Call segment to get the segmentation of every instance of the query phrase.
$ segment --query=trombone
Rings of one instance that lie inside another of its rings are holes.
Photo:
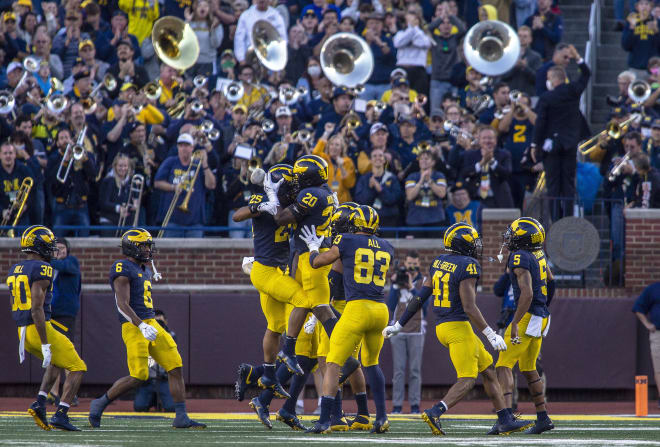
[[[194,185],[197,179],[202,163],[202,157],[199,151],[193,154],[193,155],[186,171],[179,179],[183,184],[179,187],[177,187],[162,224],[162,227],[157,236],[158,238],[162,237],[174,211],[182,191],[185,189],[186,193],[184,199],[178,209],[183,212],[187,212],[189,211],[188,207],[191,196],[194,189]],[[196,165],[195,170],[191,180],[188,183],[184,180],[190,178],[190,173],[195,163]]]
[[[8,215],[1,220],[0,226],[6,226],[12,216],[15,212],[15,216],[12,222],[12,227],[15,227],[18,223],[22,215],[28,198],[33,185],[33,179],[30,177],[25,177],[22,182],[15,198],[12,203]],[[7,236],[13,238],[15,235],[13,228],[7,231]],[[4,233],[4,230],[0,230],[0,234]]]
[[[619,139],[627,132],[629,125],[641,119],[641,114],[633,114],[632,116],[621,123],[616,123],[614,120],[609,122],[607,128],[579,145],[578,150],[584,157],[599,148],[599,139],[603,136],[614,139]]]
[[[117,86],[117,82],[111,73],[107,73],[104,77],[102,82],[95,86],[89,95],[89,99],[95,97],[99,92],[101,88],[105,88],[107,91],[111,92],[115,90]],[[56,90],[62,90],[62,88],[56,88]]]
[[[120,213],[120,218],[118,222],[118,226],[116,234],[116,237],[120,236],[122,232],[122,228],[126,226],[126,222],[128,214],[127,212],[129,205],[136,204],[136,206],[132,226],[137,227],[139,218],[140,208],[140,204],[142,196],[144,184],[144,177],[140,174],[134,174],[131,179],[130,187],[127,199],[121,206],[121,209],[127,210],[123,216]]]
[[[35,56],[29,56],[24,59],[23,64],[25,71],[14,89],[12,93],[15,95],[18,90],[23,84],[27,78],[28,75],[35,73],[39,70],[39,66],[40,62]]]
[[[66,148],[57,172],[56,174],[56,178],[60,183],[65,183],[67,179],[73,164],[72,160],[67,160],[67,157],[72,155],[74,161],[80,160],[85,156],[86,150],[83,145],[87,129],[86,124],[78,135],[76,143],[74,144],[69,143]],[[62,174],[65,163],[67,164],[66,169]]]
[[[629,163],[630,158],[630,154],[628,151],[621,159],[610,171],[608,175],[608,180],[611,182],[615,181],[616,177],[621,173],[621,171],[626,164]]]

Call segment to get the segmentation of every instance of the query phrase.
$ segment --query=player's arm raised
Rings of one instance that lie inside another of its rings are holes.
[[[418,295],[415,295],[409,302],[404,312],[396,323],[383,329],[382,333],[385,338],[389,338],[394,335],[398,334],[405,325],[416,313],[420,309],[421,309],[426,300],[430,297],[432,293],[431,282],[429,278],[425,277],[421,288]]]
[[[517,278],[518,284],[521,292],[511,325],[511,339],[514,344],[518,342],[518,324],[529,309],[533,297],[532,280],[530,272],[528,270],[521,268],[515,268],[513,271]]]
[[[155,340],[158,333],[157,329],[141,320],[130,306],[130,278],[123,276],[118,276],[113,281],[116,297],[117,305],[121,314],[133,324],[139,328],[143,334],[144,337],[151,341]]]
[[[493,329],[489,327],[476,303],[476,286],[477,278],[467,278],[460,282],[459,291],[462,306],[472,325],[485,335],[495,350],[499,351],[506,350],[507,347],[502,337],[495,333]]]
[[[43,358],[42,367],[46,367],[50,364],[51,358],[50,345],[47,338],[45,314],[44,309],[44,303],[47,289],[51,283],[49,280],[39,280],[34,281],[30,289],[32,302],[31,311],[31,316],[40,339]]]
[[[327,251],[323,253],[319,253],[319,249],[324,239],[324,236],[320,236],[316,234],[316,229],[314,225],[309,226],[304,226],[301,230],[301,238],[306,244],[310,252],[310,256],[309,260],[310,264],[313,268],[320,268],[320,267],[332,264],[340,258],[340,254],[338,246],[334,245]]]

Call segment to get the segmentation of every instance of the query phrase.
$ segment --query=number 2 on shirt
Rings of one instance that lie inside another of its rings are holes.
[[[449,288],[450,272],[445,272],[438,270],[434,273],[432,280],[434,300],[434,307],[440,307],[447,308],[451,307],[451,303],[449,299]],[[439,298],[442,293],[442,299]]]

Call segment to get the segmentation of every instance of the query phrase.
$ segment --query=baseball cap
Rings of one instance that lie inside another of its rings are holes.
[[[192,136],[187,133],[183,133],[178,136],[177,140],[177,144],[180,143],[184,143],[192,145],[194,145],[194,140]]]
[[[402,68],[395,68],[390,74],[390,79],[397,77],[407,77],[407,72]]]
[[[80,51],[83,47],[88,46],[93,46],[91,47],[95,48],[95,46],[92,40],[88,39],[85,39],[80,42],[78,46],[78,50]]]
[[[622,117],[626,115],[627,114],[623,107],[616,107],[614,108],[612,108],[610,112],[610,118],[615,117]]]
[[[129,89],[130,88],[137,90],[137,86],[135,84],[128,82],[124,82],[126,83],[123,83],[120,89],[121,92],[123,92]]]
[[[276,111],[276,115],[275,113],[276,118],[278,118],[282,116],[292,116],[292,113],[289,107],[287,106],[280,106]]]
[[[460,181],[458,181],[450,188],[450,192],[453,193],[457,191],[462,189],[466,189],[466,187],[464,183]]]
[[[14,13],[12,12],[5,12],[3,15],[3,21],[13,20],[16,21],[16,17]]]
[[[122,45],[126,45],[127,46],[131,49],[133,49],[133,46],[129,39],[123,39],[118,42],[116,46],[117,48]]]
[[[125,17],[126,18],[128,18],[128,16],[124,11],[120,9],[116,9],[112,14],[112,18],[113,17],[117,15],[121,15]]]
[[[228,56],[233,57],[234,55],[233,50],[229,49],[225,49],[221,54],[221,58],[223,58]]]
[[[395,87],[405,86],[409,86],[409,81],[404,77],[396,77],[392,83],[392,86]]]
[[[316,16],[317,19],[320,19],[316,7],[313,5],[306,5],[302,10],[300,18],[306,17],[304,16],[308,15],[312,15]]]
[[[23,69],[23,65],[19,62],[14,61],[9,64],[7,68],[7,73],[9,73],[18,68]]]
[[[89,69],[85,68],[76,73],[73,77],[75,81],[85,78],[89,77],[90,76],[90,72]]]
[[[33,8],[32,1],[30,0],[19,0],[15,2],[16,5],[25,6],[29,7],[31,11]]]
[[[350,92],[346,87],[342,86],[338,87],[335,87],[332,98],[333,100],[340,96],[345,95],[347,95],[352,96]]]
[[[371,126],[370,131],[370,135],[372,135],[381,130],[385,131],[385,132],[389,133],[389,131],[386,125],[380,122],[376,122]]]
[[[237,104],[233,107],[232,111],[242,110],[243,112],[247,114],[247,108],[245,105],[241,104]]]

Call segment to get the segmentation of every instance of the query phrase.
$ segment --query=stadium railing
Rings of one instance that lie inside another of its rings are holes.
[[[597,68],[597,53],[600,42],[601,16],[601,9],[600,0],[594,0],[590,7],[589,26],[588,24],[589,38],[586,43],[584,59],[592,72],[592,79],[595,80]],[[587,121],[591,122],[591,117],[593,97],[593,82],[590,82],[585,90],[580,102],[580,108]]]

